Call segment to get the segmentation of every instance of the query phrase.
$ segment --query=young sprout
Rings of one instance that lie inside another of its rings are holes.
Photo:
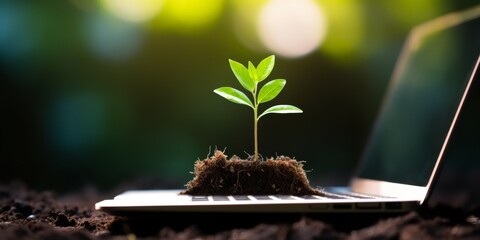
[[[231,87],[221,87],[214,90],[214,92],[232,102],[248,106],[252,108],[254,113],[254,146],[255,150],[254,155],[254,160],[258,162],[258,122],[260,118],[267,114],[274,113],[282,114],[291,113],[302,113],[302,110],[292,105],[279,105],[273,106],[267,109],[258,116],[258,108],[260,104],[270,101],[278,95],[284,87],[286,83],[286,79],[277,79],[267,82],[258,92],[258,84],[267,78],[273,69],[275,61],[275,56],[271,55],[260,62],[256,68],[251,61],[248,62],[248,68],[242,64],[233,60],[229,59],[230,66],[234,74],[242,86],[252,94],[253,98],[253,103],[243,92]]]

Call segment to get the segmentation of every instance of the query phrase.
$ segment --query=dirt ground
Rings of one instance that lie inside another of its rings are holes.
[[[201,219],[184,217],[180,224],[175,224],[170,216],[159,215],[157,219],[143,220],[134,220],[111,215],[94,210],[95,202],[109,197],[113,194],[132,187],[142,187],[134,184],[126,185],[108,193],[101,193],[92,186],[67,194],[59,194],[49,191],[35,191],[19,181],[0,185],[0,239],[480,239],[480,208],[465,208],[443,205],[429,206],[407,213],[393,216],[355,215],[348,215],[320,218],[299,215],[293,218],[278,218],[274,220],[265,221],[259,216],[251,216],[247,220],[248,224],[239,224],[234,216],[226,216],[227,220],[223,219]],[[230,225],[221,224],[226,222]]]

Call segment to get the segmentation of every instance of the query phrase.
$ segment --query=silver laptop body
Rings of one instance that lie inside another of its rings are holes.
[[[280,213],[339,212],[364,212],[381,211],[398,212],[410,210],[422,204],[426,201],[436,177],[443,156],[456,122],[473,81],[480,81],[478,70],[480,59],[480,6],[460,12],[451,13],[415,27],[408,36],[398,60],[385,98],[357,172],[352,178],[349,186],[324,188],[325,196],[286,196],[282,195],[260,196],[243,195],[239,196],[194,196],[178,194],[184,189],[172,190],[134,190],[125,192],[113,198],[96,203],[95,209],[115,214],[123,214],[147,212],[270,212]]]

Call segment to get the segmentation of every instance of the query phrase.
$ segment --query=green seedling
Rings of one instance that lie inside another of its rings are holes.
[[[295,113],[302,113],[302,110],[292,105],[279,105],[273,106],[267,109],[258,116],[259,105],[272,100],[279,94],[286,84],[286,79],[277,79],[267,82],[258,92],[258,84],[267,78],[273,70],[275,62],[275,56],[271,55],[260,62],[256,68],[251,61],[248,62],[248,68],[242,64],[233,60],[229,59],[230,66],[234,74],[242,86],[252,94],[253,98],[253,103],[243,92],[231,87],[221,87],[214,90],[214,92],[232,102],[248,106],[252,108],[254,113],[254,146],[255,150],[254,155],[254,161],[258,161],[258,122],[260,118],[267,114],[274,113],[280,114]]]

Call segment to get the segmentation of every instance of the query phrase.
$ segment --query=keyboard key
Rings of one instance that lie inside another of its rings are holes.
[[[355,198],[366,199],[373,199],[374,197],[369,196],[361,194],[353,193],[354,192],[350,193],[339,193],[339,194]]]
[[[323,197],[331,199],[351,199],[352,197],[345,196],[337,194],[330,193],[324,192],[325,195]]]
[[[208,196],[192,196],[192,201],[208,201]]]
[[[255,199],[260,200],[270,200],[273,198],[268,197],[270,196],[262,195],[257,195],[259,196],[254,196]]]
[[[236,200],[238,201],[249,200],[251,199],[246,195],[233,195],[232,197]]]
[[[229,201],[229,198],[226,196],[213,196],[213,200],[216,201]]]
[[[316,199],[314,200],[318,199],[320,199],[312,195],[305,195],[303,196],[299,196],[300,198],[309,200],[312,199]]]
[[[275,195],[275,197],[280,199],[283,200],[294,200],[294,198],[288,195]]]

